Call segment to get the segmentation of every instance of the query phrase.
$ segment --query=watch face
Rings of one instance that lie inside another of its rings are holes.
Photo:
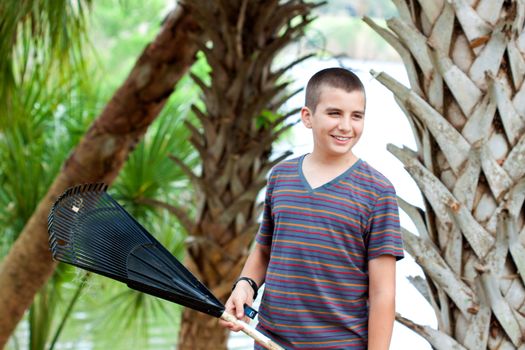
[[[254,309],[246,304],[244,304],[244,311],[245,315],[252,319],[254,319],[258,312]]]

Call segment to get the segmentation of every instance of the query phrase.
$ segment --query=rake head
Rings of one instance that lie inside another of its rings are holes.
[[[49,242],[53,257],[55,259],[125,283],[131,288],[156,296],[219,318],[224,311],[224,306],[210,291],[120,205],[106,192],[107,186],[103,184],[88,184],[70,188],[59,197],[51,209],[48,220]]]

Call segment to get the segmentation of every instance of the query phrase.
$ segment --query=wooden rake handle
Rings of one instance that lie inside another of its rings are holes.
[[[264,335],[243,321],[239,320],[234,316],[224,311],[220,318],[223,320],[233,323],[242,327],[242,331],[268,350],[286,350],[280,346]]]

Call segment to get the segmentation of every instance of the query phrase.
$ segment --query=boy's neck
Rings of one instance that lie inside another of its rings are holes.
[[[318,153],[314,151],[306,156],[311,165],[322,166],[322,167],[339,169],[344,168],[344,169],[348,168],[354,164],[359,159],[353,153],[349,153],[344,155],[331,157],[324,155]]]
[[[353,165],[357,162],[358,158],[352,154],[346,155],[343,157],[337,157],[333,158],[321,157],[314,152],[306,155],[303,161],[302,168],[303,175],[312,189],[315,189],[331,181],[348,170]]]

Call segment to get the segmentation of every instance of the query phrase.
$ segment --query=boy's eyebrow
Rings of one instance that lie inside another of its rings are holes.
[[[335,107],[331,107],[329,106],[325,108],[326,113],[327,112],[341,112],[342,110],[342,109]],[[365,114],[365,111],[363,110],[355,110],[351,112],[354,113]]]
[[[329,106],[325,108],[325,111],[342,111],[341,109],[336,107],[331,107]]]

